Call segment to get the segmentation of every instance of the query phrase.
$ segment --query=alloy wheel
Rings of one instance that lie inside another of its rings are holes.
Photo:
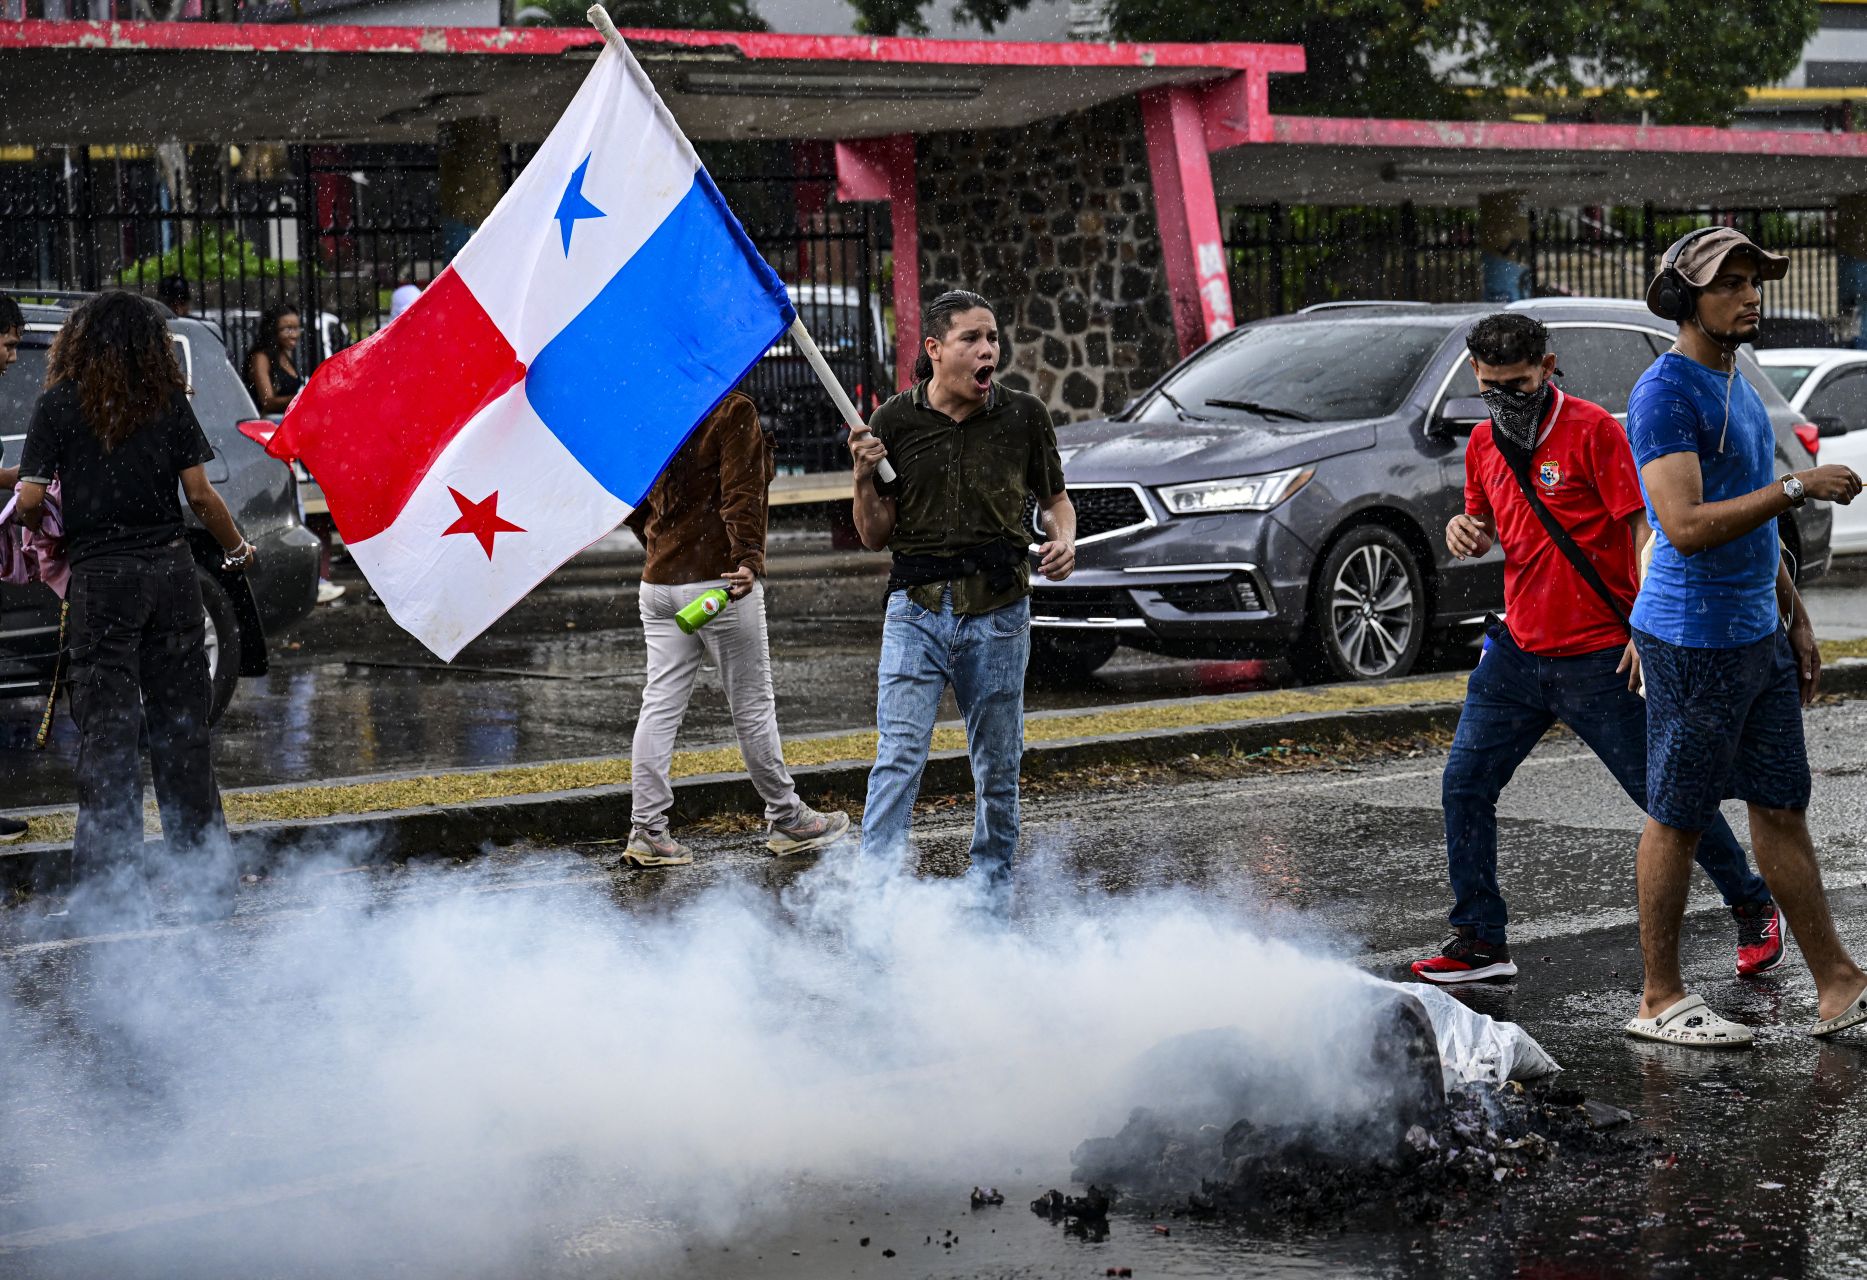
[[[1375,542],[1357,548],[1342,564],[1331,587],[1330,622],[1334,643],[1345,664],[1360,676],[1372,679],[1392,672],[1408,649],[1416,625],[1414,591],[1406,566],[1392,550]]]

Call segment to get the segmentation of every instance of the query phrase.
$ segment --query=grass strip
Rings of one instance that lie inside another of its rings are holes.
[[[625,756],[593,760],[525,765],[478,772],[448,772],[410,778],[340,784],[315,784],[278,790],[228,792],[223,799],[228,820],[234,826],[451,805],[629,783],[631,762]],[[1342,685],[1311,689],[1277,690],[1202,701],[1181,701],[1026,719],[1026,742],[1052,742],[1078,738],[1115,736],[1297,714],[1460,700],[1467,678],[1460,674],[1379,685]],[[794,740],[785,745],[786,762],[793,767],[874,761],[878,734],[869,731]],[[671,771],[675,778],[744,771],[737,746],[676,752]],[[75,822],[75,809],[32,818],[28,838],[33,841],[70,840]],[[932,744],[934,751],[963,750],[966,742],[961,727],[937,727]],[[159,829],[153,803],[146,808],[146,827],[152,834]]]

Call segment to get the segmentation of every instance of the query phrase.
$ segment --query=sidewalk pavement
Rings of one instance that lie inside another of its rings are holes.
[[[629,759],[610,756],[502,768],[440,770],[228,791],[224,803],[244,863],[258,867],[335,850],[356,863],[438,855],[470,857],[488,845],[526,841],[563,843],[626,836],[630,824]],[[1467,677],[1455,674],[1035,713],[1027,716],[1023,775],[1030,780],[1098,766],[1157,764],[1196,755],[1237,757],[1276,751],[1303,752],[1453,728]],[[786,757],[802,791],[816,804],[860,804],[876,744],[873,731],[800,736],[786,741]],[[735,745],[682,750],[674,760],[677,817],[684,822],[762,812]],[[43,883],[68,853],[76,808],[65,806],[24,811],[30,842],[0,854],[0,889],[23,890]],[[962,726],[951,721],[937,726],[923,794],[966,792],[971,784]],[[1825,691],[1843,697],[1867,696],[1867,641],[1840,642],[1825,675]],[[159,831],[152,804],[147,821],[151,835]]]

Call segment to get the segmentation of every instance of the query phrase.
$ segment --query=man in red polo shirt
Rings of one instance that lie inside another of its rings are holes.
[[[1621,424],[1601,407],[1565,394],[1551,379],[1557,364],[1545,325],[1523,313],[1506,311],[1477,321],[1467,336],[1468,351],[1492,420],[1474,429],[1466,453],[1465,512],[1448,523],[1447,548],[1460,558],[1481,556],[1497,541],[1504,547],[1506,622],[1495,623],[1471,680],[1442,783],[1454,932],[1439,953],[1410,966],[1420,979],[1441,984],[1511,978],[1506,905],[1497,881],[1497,799],[1516,769],[1556,721],[1565,723],[1586,743],[1643,811],[1646,803],[1646,711],[1627,617],[1638,591],[1637,554],[1650,533],[1632,450]],[[1738,974],[1772,970],[1784,958],[1776,907],[1722,817],[1703,836],[1696,856],[1739,921]],[[1548,520],[1532,505],[1525,489],[1535,492]]]

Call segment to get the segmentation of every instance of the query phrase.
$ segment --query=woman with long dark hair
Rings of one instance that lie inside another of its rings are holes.
[[[284,413],[305,382],[296,366],[296,353],[302,332],[301,314],[293,303],[279,303],[262,311],[254,342],[246,357],[243,369],[245,381],[261,414]]]
[[[296,366],[296,353],[302,330],[300,313],[295,305],[285,301],[262,311],[255,340],[244,362],[244,379],[258,409],[262,414],[283,414],[305,382]],[[344,595],[344,588],[331,583],[332,536],[328,524],[313,525],[321,544],[318,603],[327,604]]]
[[[155,788],[170,865],[161,878],[175,885],[188,912],[223,913],[231,904],[235,876],[208,743],[211,688],[205,648],[204,607],[176,490],[223,549],[223,569],[246,569],[255,557],[203,470],[213,451],[194,414],[170,333],[156,306],[137,294],[111,290],[86,301],[67,321],[51,349],[46,385],[30,420],[20,468],[19,506],[26,523],[37,528],[46,486],[59,479],[71,580],[72,713],[81,733],[71,909],[104,924],[133,921],[147,910],[139,736],[146,725]]]

